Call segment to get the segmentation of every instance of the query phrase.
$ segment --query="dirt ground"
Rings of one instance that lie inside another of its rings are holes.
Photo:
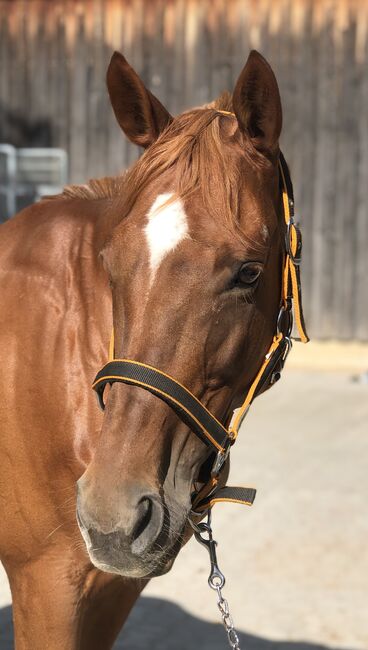
[[[241,648],[247,650],[319,650],[324,647],[363,650],[368,649],[368,470],[368,377],[359,373],[368,372],[368,346],[318,344],[302,351],[298,345],[280,383],[255,402],[232,453],[231,483],[256,486],[259,491],[253,508],[231,505],[217,505],[213,514],[214,533],[218,541],[219,563],[228,580],[223,592],[228,599],[236,626],[240,632]],[[227,647],[225,632],[221,626],[214,595],[207,585],[209,565],[207,551],[192,540],[181,553],[170,574],[151,582],[132,614],[116,645],[116,649],[143,650],[186,650],[190,649],[219,650]],[[10,596],[5,575],[0,573],[0,649],[12,649]]]

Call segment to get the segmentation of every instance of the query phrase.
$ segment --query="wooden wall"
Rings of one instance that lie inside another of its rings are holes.
[[[79,182],[89,177],[116,173],[137,157],[137,151],[126,143],[117,126],[108,102],[104,79],[108,62],[114,48],[121,50],[151,88],[173,113],[213,98],[223,89],[232,87],[251,47],[259,49],[271,62],[279,81],[284,107],[284,130],[282,145],[292,170],[298,210],[304,233],[304,292],[307,321],[313,336],[368,340],[368,0],[132,0],[0,0],[0,141],[20,145],[63,146],[70,155],[70,181]]]

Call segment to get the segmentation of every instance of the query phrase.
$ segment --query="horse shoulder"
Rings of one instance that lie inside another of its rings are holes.
[[[38,442],[45,446],[48,438],[61,458],[61,446],[69,456],[73,447],[79,458],[84,455],[84,448],[88,446],[88,435],[99,430],[100,418],[90,386],[96,370],[105,359],[111,328],[111,300],[107,277],[98,254],[107,234],[105,220],[109,208],[104,202],[68,199],[44,200],[27,208],[0,228],[0,361],[3,370],[0,382],[4,410],[0,425],[12,448],[16,437],[29,437],[29,423],[32,422],[32,445]],[[53,437],[48,436],[51,422]]]

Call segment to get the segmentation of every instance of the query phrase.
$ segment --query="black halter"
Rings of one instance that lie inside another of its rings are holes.
[[[103,396],[106,385],[121,382],[143,388],[168,404],[182,421],[207,445],[211,447],[216,454],[209,481],[201,491],[193,495],[193,508],[198,512],[202,512],[210,507],[217,501],[234,501],[250,505],[254,501],[256,491],[252,488],[226,488],[216,489],[219,475],[232,445],[235,441],[241,424],[253,400],[266,388],[272,385],[279,379],[288,353],[291,347],[292,311],[294,306],[295,319],[300,338],[304,343],[309,340],[306,333],[301,302],[300,263],[302,245],[301,234],[294,222],[294,202],[292,185],[288,167],[280,151],[279,166],[285,224],[286,229],[281,301],[276,333],[260,368],[249,389],[241,406],[235,410],[228,427],[221,423],[197,398],[190,390],[164,372],[144,363],[126,359],[111,359],[98,373],[92,386],[97,393],[101,409],[105,408]]]

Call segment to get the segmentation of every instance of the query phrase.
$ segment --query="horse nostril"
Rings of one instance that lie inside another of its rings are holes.
[[[152,502],[150,498],[146,497],[139,502],[137,508],[138,514],[137,521],[133,529],[132,536],[132,542],[138,539],[148,525],[152,515]]]
[[[164,512],[163,507],[160,501],[154,497],[144,496],[140,501],[137,507],[137,518],[133,530],[131,540],[131,548],[133,553],[138,554],[143,552],[156,541],[161,532],[164,519]]]
[[[95,555],[127,554],[131,553],[138,556],[143,554],[154,545],[162,532],[164,521],[164,507],[158,494],[148,494],[137,486],[132,486],[130,490],[126,489],[121,499],[117,501],[115,513],[107,509],[101,511],[95,507],[91,515],[90,504],[90,499],[82,501],[80,496],[78,500],[76,517],[87,548],[91,547]]]

